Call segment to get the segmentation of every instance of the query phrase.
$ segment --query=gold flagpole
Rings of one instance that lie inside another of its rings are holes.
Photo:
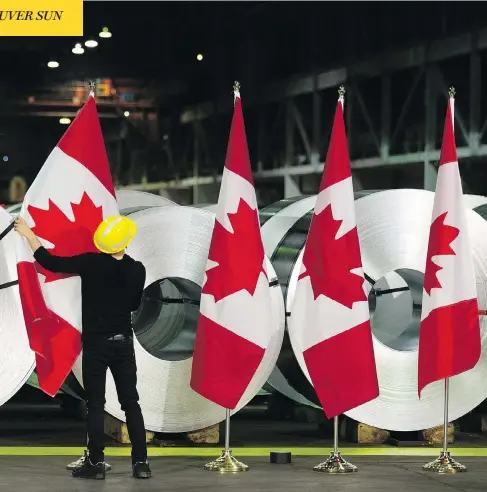
[[[358,467],[346,461],[341,455],[338,448],[339,425],[339,416],[334,416],[334,443],[333,450],[325,461],[317,465],[313,469],[314,471],[332,474],[337,474],[357,472]]]
[[[91,80],[89,83],[89,96],[95,98],[95,95],[96,85],[95,81]]]
[[[448,416],[449,404],[449,378],[444,379],[444,419],[443,424],[444,428],[443,445],[443,449],[438,458],[422,466],[424,470],[431,471],[441,474],[451,474],[459,472],[466,472],[467,468],[458,462],[453,458],[448,450],[448,426],[449,420]],[[450,99],[454,99],[456,92],[454,88],[450,87],[448,94],[449,94]]]
[[[240,97],[240,92],[241,84],[237,81],[235,81],[233,86],[234,102],[235,105],[235,101],[236,97]]]
[[[354,465],[344,460],[338,448],[339,426],[339,416],[334,416],[334,441],[333,450],[328,459],[314,467],[314,471],[334,474],[345,473],[349,473],[358,471],[358,468]],[[346,92],[343,85],[338,89],[339,99],[343,107],[345,101],[344,97]]]
[[[432,471],[439,474],[452,474],[460,472],[466,472],[467,470],[466,466],[462,465],[453,458],[448,450],[448,416],[449,394],[449,380],[447,377],[444,381],[444,426],[443,449],[438,458],[422,466],[423,470]]]
[[[206,464],[203,468],[208,471],[216,471],[222,473],[235,473],[248,471],[249,466],[237,460],[232,454],[230,447],[230,409],[226,409],[225,428],[225,447],[220,456],[215,460]]]
[[[235,473],[248,471],[249,467],[245,464],[238,461],[232,454],[230,447],[230,421],[231,413],[230,409],[226,409],[225,428],[225,447],[220,457],[213,461],[208,463],[203,468],[208,471],[216,471],[222,473]],[[240,97],[240,83],[236,80],[233,87],[234,105],[237,97]]]

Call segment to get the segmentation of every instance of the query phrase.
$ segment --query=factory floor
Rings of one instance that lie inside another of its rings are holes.
[[[294,458],[292,465],[270,465],[265,458],[249,458],[244,461],[251,467],[248,472],[235,475],[222,475],[202,470],[205,460],[201,458],[155,458],[150,461],[154,477],[150,480],[137,480],[131,477],[129,458],[114,458],[110,460],[114,470],[108,472],[104,482],[95,483],[72,478],[64,468],[70,458],[59,456],[55,457],[0,457],[0,490],[11,492],[77,492],[99,490],[106,492],[162,491],[167,492],[198,492],[202,490],[244,492],[285,491],[326,492],[354,491],[361,492],[405,492],[413,489],[417,492],[445,492],[450,491],[485,492],[487,481],[486,459],[466,458],[461,461],[468,466],[468,472],[447,476],[440,476],[422,471],[421,466],[424,462],[422,458],[390,457],[384,458],[358,457],[352,461],[360,468],[357,473],[339,476],[322,474],[311,471],[316,462],[316,458]]]
[[[54,492],[102,490],[106,492],[161,491],[194,492],[202,490],[214,490],[242,492],[275,490],[280,492],[302,490],[306,492],[321,491],[400,492],[405,491],[446,492],[450,490],[470,492],[487,491],[487,439],[484,433],[456,433],[456,443],[451,447],[453,456],[468,467],[468,472],[450,476],[441,476],[421,470],[422,465],[439,455],[439,448],[424,447],[415,449],[390,446],[362,446],[344,441],[340,443],[345,458],[359,467],[358,473],[334,476],[313,472],[313,466],[326,459],[332,445],[331,436],[315,422],[271,419],[261,406],[250,406],[232,418],[231,444],[237,458],[250,466],[249,472],[235,475],[221,475],[203,470],[203,465],[220,454],[221,445],[188,447],[188,441],[181,436],[166,436],[164,447],[151,446],[149,452],[154,479],[138,481],[131,476],[129,446],[120,445],[106,438],[107,460],[113,467],[102,484],[73,479],[65,466],[79,457],[85,445],[85,422],[65,415],[55,400],[21,401],[17,398],[0,408],[0,492]],[[273,465],[269,463],[269,450],[292,450],[292,465]]]

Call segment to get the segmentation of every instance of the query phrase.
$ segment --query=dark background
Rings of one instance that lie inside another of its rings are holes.
[[[462,33],[475,33],[487,26],[487,8],[483,2],[110,2],[85,2],[83,38],[0,38],[0,192],[4,202],[9,202],[8,187],[13,176],[22,176],[29,184],[66,128],[59,124],[59,117],[65,113],[73,117],[80,106],[72,107],[72,98],[76,88],[86,91],[89,79],[109,79],[118,95],[97,100],[107,104],[98,110],[110,115],[101,119],[115,181],[120,185],[191,177],[194,173],[194,135],[180,122],[180,114],[186,109],[204,101],[213,104],[228,97],[229,109],[205,123],[207,153],[199,159],[199,175],[219,174],[222,168],[230,117],[232,83],[237,78],[241,83],[250,149],[254,166],[262,159],[265,170],[284,166],[285,127],[272,128],[285,120],[280,108],[269,106],[264,124],[255,113],[267,104],[264,97],[273,81],[290,82],[298,75],[311,75],[335,68],[352,66],[359,62],[417,46],[426,46]],[[423,187],[422,163],[412,163],[407,170],[384,166],[357,171],[370,187]],[[458,108],[469,96],[469,69],[467,60],[453,57],[442,66],[447,84],[454,83],[458,91]],[[358,80],[368,108],[368,119],[380,123],[381,80]],[[392,120],[396,120],[415,74],[407,72],[395,74],[391,102]],[[356,117],[354,136],[349,133],[352,159],[371,155],[366,141],[368,122]],[[322,99],[321,140],[317,147],[321,162],[326,154],[328,132],[337,93]],[[418,133],[424,133],[424,99],[421,95],[411,106],[410,112]],[[93,37],[100,45],[78,56],[70,52],[74,44]],[[295,98],[304,118],[304,125],[311,133],[311,103]],[[272,198],[282,195],[282,182],[260,179],[257,174],[258,187],[275,189]],[[476,188],[479,178],[478,169],[472,177],[464,171],[472,192],[483,193],[487,190]],[[444,100],[439,102],[435,140],[440,141]],[[114,35],[111,39],[99,39],[98,32],[106,25]],[[133,97],[130,107],[118,99],[124,90]],[[45,64],[52,59],[60,61],[60,68],[50,70]],[[262,138],[269,145],[262,157],[259,145]],[[285,102],[287,95],[278,93],[275,102]],[[30,97],[36,99],[35,107],[26,103]],[[195,59],[198,53],[205,55],[201,63]],[[124,110],[131,110],[130,118],[123,118]],[[259,124],[263,124],[262,137],[257,135]],[[407,136],[399,135],[399,141],[404,142]],[[299,148],[295,148],[296,157],[299,161]],[[465,108],[464,119],[470,119]],[[478,105],[485,105],[479,96]]]

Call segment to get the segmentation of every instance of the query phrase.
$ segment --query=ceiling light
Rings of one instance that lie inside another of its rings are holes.
[[[112,34],[107,27],[103,27],[102,31],[99,33],[99,37],[104,38],[111,38],[112,36]]]
[[[130,113],[129,111],[125,111],[124,114],[125,117],[129,117]]]
[[[80,55],[84,53],[84,49],[82,47],[80,43],[76,43],[72,51],[75,54]]]
[[[96,40],[92,39],[85,41],[85,46],[88,48],[94,48],[98,46],[98,42]]]
[[[68,118],[64,117],[59,120],[59,123],[63,125],[69,125],[71,122],[70,118]]]
[[[198,61],[202,61],[203,60],[203,56],[200,52],[200,54],[198,54],[196,58],[197,58]]]
[[[51,68],[58,68],[59,66],[59,62],[55,61],[49,61],[47,64],[48,67]]]

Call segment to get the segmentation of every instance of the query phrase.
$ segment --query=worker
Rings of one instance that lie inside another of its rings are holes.
[[[147,458],[146,433],[136,385],[137,374],[131,317],[131,312],[137,310],[140,305],[146,276],[145,266],[132,258],[124,251],[136,233],[136,224],[129,218],[116,216],[104,220],[98,227],[93,238],[95,246],[101,253],[87,253],[69,257],[55,256],[45,249],[24,219],[19,217],[15,219],[14,230],[26,239],[34,254],[34,258],[43,268],[54,273],[77,274],[81,279],[82,305],[82,342],[83,346],[82,373],[87,402],[88,453],[81,465],[72,471],[73,478],[105,479],[104,446],[104,410],[107,367],[114,379],[120,404],[125,413],[128,430],[132,446],[132,471],[135,478],[151,478],[151,472]]]

